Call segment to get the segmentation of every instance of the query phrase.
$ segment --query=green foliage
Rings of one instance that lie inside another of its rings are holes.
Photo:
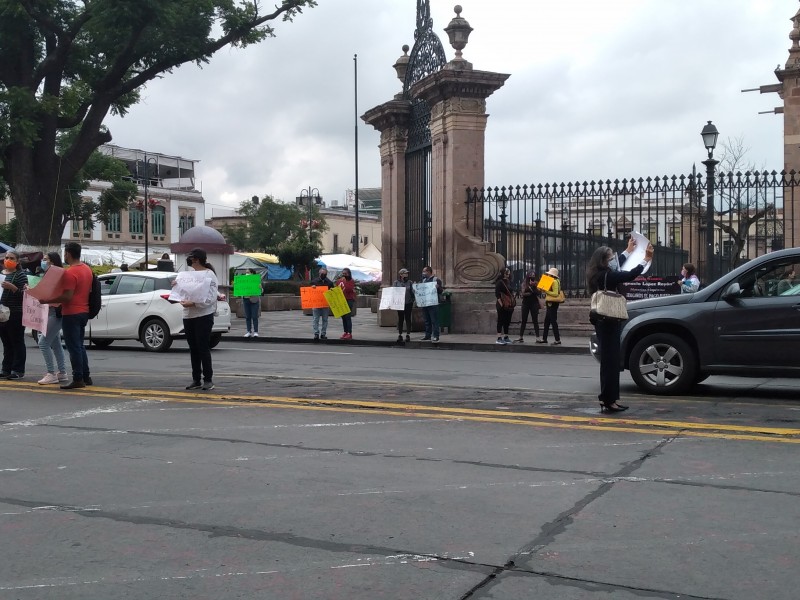
[[[359,282],[357,286],[359,290],[359,295],[377,295],[377,294],[381,288],[381,282],[376,282],[371,281],[367,282]]]
[[[303,235],[281,243],[278,248],[276,253],[280,264],[285,267],[294,269],[294,277],[299,278],[303,276],[306,269],[311,268],[315,262],[316,257],[322,252],[318,242],[311,242]]]
[[[0,225],[0,241],[12,246],[16,246],[18,239],[18,223],[16,218],[12,218],[7,224]]]
[[[300,281],[286,280],[272,280],[264,282],[263,288],[264,290],[264,294],[291,294],[299,296],[300,292],[300,288],[308,284]]]

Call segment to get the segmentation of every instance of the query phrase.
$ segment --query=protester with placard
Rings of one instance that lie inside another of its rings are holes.
[[[404,309],[397,311],[398,327],[398,335],[397,342],[403,342],[403,334],[404,322],[406,326],[406,331],[405,342],[411,341],[410,334],[412,330],[412,317],[414,297],[412,289],[412,283],[409,277],[409,271],[405,268],[401,268],[398,273],[398,279],[394,282],[392,288],[405,288]]]
[[[258,279],[258,288],[259,294],[241,298],[246,324],[246,332],[244,335],[245,338],[255,338],[259,337],[259,318],[261,306],[260,307],[261,278],[252,268],[248,268],[246,272],[247,276],[254,281]]]
[[[557,319],[559,304],[564,301],[564,294],[561,288],[561,284],[559,276],[559,272],[557,268],[553,267],[548,270],[547,275],[553,280],[551,285],[548,289],[544,290],[545,298],[545,314],[543,336],[537,343],[546,343],[551,326],[553,330],[554,340],[553,345],[561,345],[560,333]]]
[[[9,312],[8,319],[0,323],[0,338],[3,348],[2,370],[0,370],[0,378],[4,379],[17,380],[24,377],[26,361],[26,350],[24,338],[25,329],[22,323],[23,307],[23,295],[27,282],[27,276],[23,270],[19,260],[19,255],[14,251],[8,250],[5,254],[0,285],[3,291],[0,297],[0,304],[6,307]]]
[[[422,307],[425,324],[425,334],[421,341],[431,341],[434,343],[439,343],[439,308],[438,304],[443,288],[441,280],[433,274],[432,266],[428,265],[423,268],[421,283],[436,283],[436,294],[437,304],[427,305]]]
[[[68,381],[65,363],[65,357],[61,342],[62,314],[60,305],[49,305],[47,325],[44,333],[40,333],[38,337],[38,345],[43,356],[46,368],[46,374],[37,382],[42,385],[55,384]],[[61,268],[63,264],[58,252],[48,252],[41,261],[41,269],[45,273],[53,266]]]
[[[207,262],[207,252],[201,248],[194,248],[187,256],[186,263],[193,271],[188,272],[193,275],[185,290],[178,292],[185,296],[179,301],[183,308],[183,319],[185,335],[189,346],[192,375],[192,382],[184,388],[188,390],[200,389],[208,391],[215,389],[211,353],[211,334],[214,322],[214,314],[217,308],[218,282],[213,266]],[[173,282],[173,293],[178,285],[177,278]]]
[[[327,332],[329,312],[329,308],[327,305],[323,307],[316,307],[312,308],[312,320],[313,340],[316,342],[320,340],[327,341]],[[318,275],[311,283],[311,288],[324,287],[327,291],[335,286],[334,282],[328,278],[328,272],[326,267],[323,266],[318,269]]]
[[[345,267],[341,272],[336,284],[342,291],[350,311],[341,316],[344,332],[340,339],[347,340],[352,340],[352,317],[357,295],[355,282],[352,277],[350,269]]]

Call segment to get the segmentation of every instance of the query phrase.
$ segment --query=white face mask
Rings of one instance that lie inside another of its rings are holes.
[[[620,269],[618,259],[616,255],[614,255],[608,262],[608,267],[613,271],[619,271]]]

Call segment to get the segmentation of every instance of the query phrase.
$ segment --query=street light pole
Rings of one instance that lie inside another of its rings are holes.
[[[705,147],[708,152],[708,159],[702,162],[707,168],[706,178],[707,194],[706,217],[706,275],[707,283],[711,283],[716,279],[715,274],[714,263],[715,259],[714,248],[714,221],[715,211],[714,202],[715,180],[715,166],[720,163],[713,158],[713,152],[715,148],[719,134],[718,130],[709,120],[702,130],[701,133]]]
[[[320,205],[322,201],[322,198],[318,189],[313,187],[309,187],[300,191],[300,195],[296,199],[299,206],[307,206],[308,215],[307,226],[309,243],[312,243],[313,218],[313,204]],[[309,281],[311,278],[311,272],[309,272]]]
[[[506,208],[508,199],[504,192],[498,199],[500,203],[501,209],[500,220],[501,218],[501,228],[500,253],[504,258],[507,266],[508,262],[507,232],[506,219],[507,219]]]
[[[149,200],[148,193],[150,177],[150,164],[156,164],[156,174],[157,172],[157,157],[152,157],[148,158],[145,152],[144,159],[144,191],[143,214],[145,251],[144,262],[144,270],[148,271],[149,257]]]

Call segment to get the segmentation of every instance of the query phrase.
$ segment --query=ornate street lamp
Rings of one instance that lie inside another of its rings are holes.
[[[714,216],[715,212],[714,201],[715,179],[715,166],[720,163],[713,158],[713,152],[715,148],[719,134],[717,129],[710,120],[702,129],[701,134],[705,148],[708,152],[708,159],[702,162],[707,168],[706,178],[707,189],[706,224],[706,274],[707,284],[715,280],[714,265],[715,258],[714,247]]]
[[[321,205],[322,198],[317,188],[310,187],[302,190],[300,194],[296,199],[298,206],[303,206],[307,207],[308,214],[308,218],[305,223],[301,221],[301,225],[308,229],[308,238],[310,243],[312,240],[312,230],[319,227],[319,222],[313,219],[313,207]],[[311,271],[309,271],[309,280],[311,277]]]
[[[159,202],[153,201],[149,198],[150,170],[150,164],[156,165],[156,179],[158,179],[158,161],[157,157],[148,157],[145,152],[144,159],[144,199],[141,204],[141,208],[143,212],[144,240],[144,255],[143,270],[148,270],[149,248],[149,213],[150,209],[156,206]]]
[[[611,243],[613,234],[612,228],[613,224],[613,220],[609,215],[606,220],[607,228],[607,234],[609,242],[609,244]]]
[[[508,198],[504,192],[497,198],[501,208],[500,221],[501,219],[501,226],[500,255],[501,253],[508,264],[507,230],[507,220],[506,207],[508,202]]]

